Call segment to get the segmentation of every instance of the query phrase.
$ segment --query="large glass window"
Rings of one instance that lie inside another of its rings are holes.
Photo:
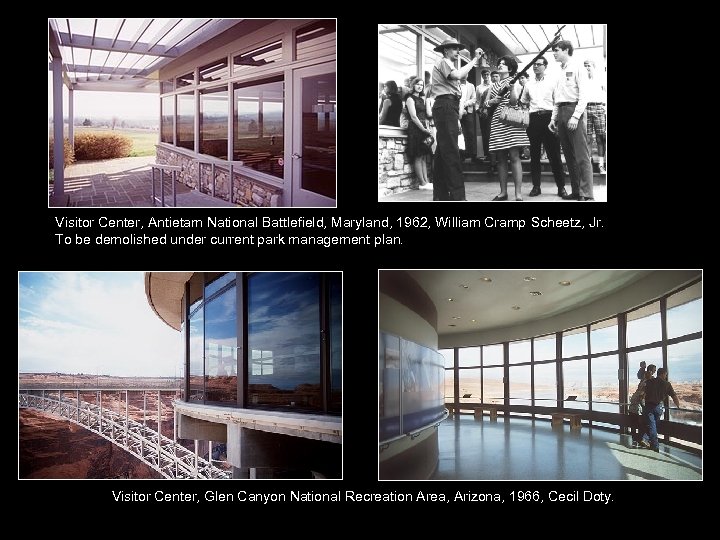
[[[296,31],[296,59],[299,60],[315,57],[327,54],[333,54],[335,51],[336,27],[336,21],[332,18],[315,22]]]
[[[467,347],[458,349],[459,357],[459,367],[473,367],[480,366],[480,347]]]
[[[234,126],[233,159],[243,161],[245,166],[282,178],[284,167],[283,155],[284,149],[284,84],[281,76],[263,82],[241,83],[234,83]]]
[[[534,338],[534,360],[537,361],[556,359],[556,339],[555,335]]]
[[[160,93],[163,94],[168,93],[173,91],[173,82],[170,78],[170,80],[164,80],[160,82]]]
[[[502,344],[495,345],[483,346],[483,366],[502,365],[504,362],[504,348]]]
[[[227,160],[228,138],[228,93],[226,85],[221,87],[200,90],[200,153],[217,157]]]
[[[195,99],[194,94],[190,93],[177,95],[177,115],[176,126],[177,132],[176,136],[177,142],[177,146],[193,150],[194,148],[194,129],[195,107]]]
[[[261,405],[279,407],[305,409],[319,409],[323,407],[321,391],[320,354],[320,314],[319,303],[320,283],[319,274],[307,273],[255,273],[248,278],[248,399],[251,406]]]
[[[173,120],[175,112],[174,109],[175,96],[167,96],[161,99],[161,142],[173,144]]]
[[[252,70],[258,67],[263,67],[282,60],[282,41],[279,40],[274,42],[244,53],[236,55],[233,59],[234,70],[234,75]]]
[[[189,373],[189,401],[204,401],[204,312],[201,299],[192,305],[190,309],[190,329],[189,342],[190,346]]]
[[[401,354],[403,386],[403,418],[402,429],[404,433],[420,428],[437,419],[444,409],[442,394],[438,392],[442,370],[441,359],[435,352],[428,348],[406,340],[401,341]]]
[[[698,296],[701,294],[701,284],[699,283],[669,297],[667,301],[667,331],[669,339],[702,331],[702,298]]]
[[[662,353],[662,349],[658,347],[651,348],[628,353],[628,370],[629,374],[628,379],[628,395],[632,395],[637,386],[640,381],[636,376],[640,366],[640,362],[645,362],[646,366],[655,365],[656,369],[663,366]]]
[[[530,362],[531,358],[531,344],[529,340],[521,341],[510,342],[509,347],[509,363],[512,364]]]
[[[179,89],[182,87],[193,85],[194,81],[194,74],[195,73],[191,72],[180,76],[176,78],[176,88]]]
[[[522,366],[513,366],[509,368],[509,389],[510,405],[532,405],[531,398],[531,365],[524,365]]]
[[[311,191],[330,198],[336,198],[336,80],[335,73],[328,73],[323,75],[304,77],[302,81],[302,94],[303,98],[302,111],[302,189]]]
[[[438,351],[444,360],[445,373],[444,384],[445,389],[444,392],[446,402],[454,402],[454,381],[455,377],[454,368],[454,349],[441,349]]]
[[[617,319],[615,318],[591,325],[591,350],[593,354],[598,353],[618,350],[618,332]]]
[[[668,346],[668,379],[671,383],[680,402],[681,409],[676,409],[670,399],[670,420],[684,423],[702,425],[702,339],[696,339],[689,341]]]
[[[481,402],[481,391],[480,368],[474,368],[472,369],[462,369],[458,370],[459,380],[459,390],[460,394],[459,399],[460,403],[467,402]]]
[[[618,371],[619,367],[618,359],[618,355],[609,355],[607,356],[596,357],[591,360],[592,378],[592,392],[593,410],[607,412],[620,412],[617,404],[620,402],[619,393]]]
[[[398,337],[381,333],[380,338],[379,365],[379,416],[380,420],[379,433],[380,441],[396,436],[401,433],[400,418],[400,398],[401,394],[400,385],[400,341]]]
[[[661,319],[659,311],[660,307],[659,302],[655,302],[627,314],[627,346],[632,347],[656,342],[662,340],[661,325]]]
[[[587,409],[589,396],[588,389],[588,381],[587,360],[581,359],[582,360],[563,361],[563,377],[565,394],[563,404],[565,408]]]
[[[483,368],[483,402],[491,404],[502,404],[504,400],[503,368]]]
[[[234,284],[217,296],[205,302],[205,363],[206,385],[206,401],[237,403],[237,325],[236,288]]]
[[[535,364],[534,369],[534,381],[535,405],[542,407],[552,407],[556,405],[557,398],[556,375],[556,363],[546,363],[544,364]]]
[[[563,358],[568,358],[581,355],[587,355],[587,335],[585,327],[567,331],[563,333],[562,348],[562,352]]]

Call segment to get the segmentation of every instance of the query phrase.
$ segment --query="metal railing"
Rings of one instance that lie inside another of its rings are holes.
[[[173,166],[164,164],[154,163],[151,166],[152,202],[154,207],[159,202],[161,207],[177,207],[176,182],[176,173],[183,171],[181,166]],[[164,171],[167,170],[171,172],[172,196],[172,204],[165,204],[165,192]],[[155,177],[155,170],[158,169],[160,173],[160,197],[156,196]]]
[[[192,452],[177,442],[177,427],[173,421],[173,440],[161,434],[162,418],[162,393],[176,395],[177,390],[99,389],[67,390],[59,389],[45,389],[41,390],[18,390],[19,408],[29,408],[54,414],[67,419],[104,438],[138,458],[166,478],[173,479],[228,479],[232,477],[231,471],[219,468],[212,464],[212,442],[209,447],[209,461],[198,455],[198,442],[195,440],[195,451]],[[129,407],[129,396],[130,392],[143,392],[143,418],[142,422],[130,418]],[[125,391],[125,410],[124,414],[102,405],[103,392],[115,394]],[[147,426],[147,394],[157,394],[157,418],[148,420],[157,422],[158,431]],[[95,392],[97,404],[81,400],[80,393]]]

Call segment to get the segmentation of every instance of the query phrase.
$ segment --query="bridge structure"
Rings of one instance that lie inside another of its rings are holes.
[[[102,437],[131,454],[168,479],[228,479],[232,477],[231,469],[224,469],[222,461],[213,459],[213,443],[209,443],[208,460],[198,455],[198,441],[194,441],[194,452],[177,442],[177,426],[173,420],[173,439],[162,434],[162,397],[178,398],[180,390],[176,389],[114,389],[84,388],[80,389],[19,389],[18,396],[19,408],[34,409],[62,417]],[[157,412],[147,410],[148,398],[157,400]],[[131,396],[138,402],[142,393],[142,411],[135,404],[130,405]],[[124,395],[124,411],[120,397]],[[86,400],[89,393],[93,401]],[[107,401],[103,407],[103,396]],[[138,419],[141,411],[143,420]]]

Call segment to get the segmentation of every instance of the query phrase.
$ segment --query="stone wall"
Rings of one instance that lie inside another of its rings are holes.
[[[264,207],[281,206],[283,189],[248,177],[233,169],[233,202],[241,206]],[[197,189],[198,178],[197,161],[186,154],[174,151],[166,147],[157,146],[157,163],[179,166],[184,170],[178,175],[178,180],[193,189]],[[230,185],[230,176],[227,168],[215,166],[215,197],[229,201]],[[200,191],[207,194],[212,195],[212,166],[208,164],[201,164]]]
[[[407,136],[404,130],[397,128],[382,128],[378,138],[378,170],[379,178],[378,191],[379,199],[395,193],[400,193],[417,188],[418,183],[410,162],[405,152],[407,143]],[[428,157],[428,175],[432,180],[430,161]]]

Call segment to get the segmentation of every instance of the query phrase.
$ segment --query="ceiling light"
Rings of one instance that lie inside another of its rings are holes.
[[[540,291],[530,291],[529,295],[530,294],[532,296],[541,296],[542,294],[542,292]]]
[[[559,282],[559,285],[564,286],[569,286],[571,285],[571,281],[564,280]]]
[[[462,318],[457,316],[452,316],[452,319],[459,320]]]
[[[528,276],[527,276],[522,279],[526,282],[536,281],[536,277]]]
[[[449,298],[447,299],[449,302],[453,302],[454,300],[453,298]]]
[[[519,310],[521,309],[520,306],[515,305],[510,308],[514,310]]]
[[[464,284],[461,284],[458,286],[464,289],[469,289],[469,286]]]
[[[473,323],[477,322],[475,319],[471,319],[471,323],[472,321]]]
[[[483,276],[479,278],[480,281],[487,282],[492,282],[492,279],[488,277],[484,276]]]

